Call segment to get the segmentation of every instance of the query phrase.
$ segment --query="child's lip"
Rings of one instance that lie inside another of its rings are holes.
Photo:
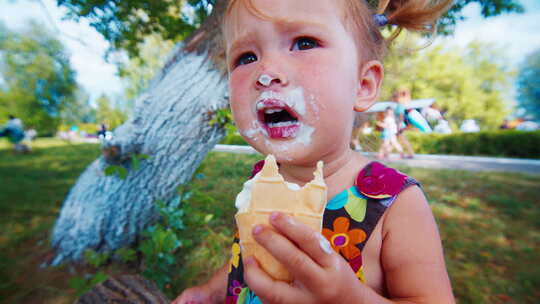
[[[263,127],[265,128],[267,132],[269,137],[273,139],[286,139],[293,138],[297,135],[300,128],[300,125],[297,121],[296,123],[288,126],[284,126],[270,127],[266,125]]]
[[[283,139],[295,137],[300,127],[299,117],[297,113],[282,100],[273,98],[259,100],[256,105],[258,119],[260,123],[267,132],[269,137],[275,139]],[[284,110],[288,112],[290,116],[296,119],[296,121],[293,121],[284,123],[270,124],[266,123],[265,118],[265,111],[269,110]]]

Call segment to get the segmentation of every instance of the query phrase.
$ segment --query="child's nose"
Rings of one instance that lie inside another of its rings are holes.
[[[257,79],[256,84],[257,88],[267,88],[271,87],[275,85],[280,85],[282,86],[287,85],[288,82],[286,77],[284,74],[278,73],[262,72]]]

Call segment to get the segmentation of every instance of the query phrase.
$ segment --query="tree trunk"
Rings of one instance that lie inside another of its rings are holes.
[[[210,150],[224,135],[223,128],[215,124],[211,125],[212,114],[217,109],[226,107],[227,82],[223,72],[224,53],[221,43],[220,23],[226,1],[218,1],[207,21],[183,44],[177,46],[162,70],[153,80],[147,91],[137,100],[133,116],[115,131],[113,140],[102,144],[103,155],[92,163],[79,178],[64,202],[52,234],[52,245],[56,254],[51,264],[56,265],[66,261],[80,259],[86,249],[101,251],[113,250],[136,241],[140,232],[157,217],[154,204],[157,199],[168,200],[174,197],[177,186],[190,180],[196,168]],[[103,171],[110,165],[121,166],[128,169],[128,176],[123,180],[118,175],[106,176]],[[147,154],[151,158],[141,161],[139,170],[131,167],[131,158],[138,154]]]

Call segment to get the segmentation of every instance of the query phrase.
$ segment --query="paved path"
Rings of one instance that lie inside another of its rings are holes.
[[[414,159],[400,159],[398,154],[392,154],[389,160],[382,162],[387,163],[403,164],[414,167],[450,169],[477,171],[494,171],[517,172],[538,175],[540,175],[540,160],[530,159],[505,158],[493,157],[479,157],[467,156],[445,155],[436,155],[424,154],[416,155]],[[215,146],[214,151],[234,153],[253,154],[259,153],[249,146],[219,145]],[[375,158],[375,153],[366,151],[365,155],[372,158]]]

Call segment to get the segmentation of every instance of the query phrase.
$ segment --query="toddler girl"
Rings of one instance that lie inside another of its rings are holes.
[[[231,261],[225,265],[205,284],[187,289],[173,303],[372,303],[393,302],[453,303],[453,298],[436,223],[424,196],[415,180],[395,170],[374,162],[351,150],[349,145],[354,113],[367,110],[377,99],[383,76],[383,69],[380,61],[386,45],[379,28],[387,24],[399,25],[412,30],[432,30],[435,20],[447,7],[449,1],[434,4],[427,0],[381,1],[375,15],[362,0],[230,0],[223,24],[229,75],[231,107],[236,124],[244,138],[262,154],[274,154],[280,165],[280,172],[286,181],[302,185],[311,180],[318,160],[323,161],[329,200],[324,214],[322,234],[281,213],[273,213],[270,217],[271,226],[256,226],[253,230],[254,238],[291,271],[295,278],[292,284],[274,280],[258,267],[256,256],[241,257],[237,235],[233,244]]]
[[[402,151],[403,151],[402,147],[397,140],[398,127],[395,120],[395,116],[394,111],[392,107],[387,107],[385,111],[385,115],[382,123],[378,123],[379,126],[383,128],[381,136],[382,141],[380,149],[379,148],[378,158],[381,159],[388,157],[389,153],[391,153],[393,148],[394,148],[400,153],[402,158],[404,157]]]

